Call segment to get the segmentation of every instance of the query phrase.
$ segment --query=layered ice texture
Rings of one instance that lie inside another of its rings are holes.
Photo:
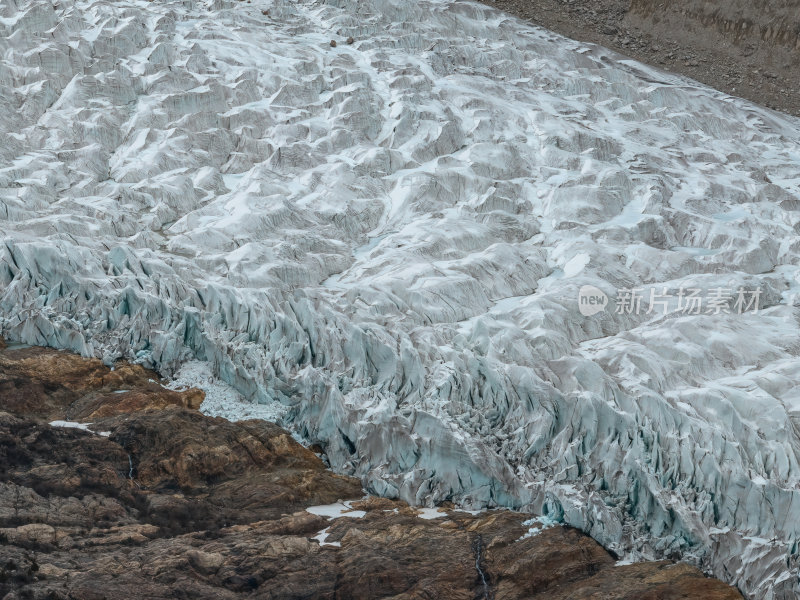
[[[800,250],[800,122],[594,47],[570,41],[478,4],[445,0],[342,0],[306,2],[3,0],[0,17],[0,333],[15,341],[66,348],[112,361],[123,356],[172,374],[201,360],[221,383],[216,409],[236,418],[236,403],[223,407],[229,389],[267,407],[298,435],[323,446],[334,469],[361,477],[368,491],[424,505],[451,499],[466,508],[505,506],[529,510],[583,529],[628,559],[681,555],[759,599],[796,597],[800,522],[800,314],[794,305]],[[674,294],[682,288],[761,291],[759,310],[693,314],[649,308],[649,290]],[[584,317],[578,309],[578,289],[592,284],[610,297],[606,310]],[[617,313],[620,289],[642,288],[642,309]]]

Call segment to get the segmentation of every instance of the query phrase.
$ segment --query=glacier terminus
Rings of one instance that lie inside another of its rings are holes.
[[[119,0],[4,0],[0,16],[0,334],[13,341],[68,349],[112,363],[123,357],[175,377],[200,371],[221,392],[213,409],[231,418],[269,414],[300,438],[323,447],[334,471],[357,476],[370,492],[427,506],[449,500],[466,509],[507,506],[580,528],[627,560],[681,556],[757,599],[778,600],[800,595],[800,301],[800,121],[587,44],[574,42],[477,3],[451,0]],[[680,289],[693,289],[706,300],[720,289],[758,294],[759,305],[683,311],[674,303]],[[639,289],[642,310],[617,310],[620,290]],[[662,310],[648,310],[655,293],[670,298]],[[578,301],[587,287],[595,301],[590,311]]]

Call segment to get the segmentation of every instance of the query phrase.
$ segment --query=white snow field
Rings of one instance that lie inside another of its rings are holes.
[[[66,348],[112,361],[123,356],[173,375],[190,362],[184,380],[203,379],[200,360],[218,380],[216,414],[257,416],[237,396],[265,404],[295,434],[324,447],[334,470],[359,476],[368,491],[429,506],[449,498],[468,510],[498,505],[524,509],[583,529],[627,560],[680,555],[760,600],[796,598],[800,523],[800,326],[793,296],[800,290],[800,121],[539,29],[479,4],[448,0],[167,1],[2,0],[0,18],[0,333],[12,341]],[[717,289],[760,291],[758,310],[710,309]],[[588,284],[609,296],[607,309],[586,317],[579,311],[578,290]],[[703,310],[680,311],[675,300],[681,288],[702,290]],[[636,285],[644,290],[641,310],[618,311],[615,302]],[[649,292],[672,294],[669,314]]]

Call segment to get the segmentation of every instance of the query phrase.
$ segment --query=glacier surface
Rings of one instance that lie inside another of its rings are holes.
[[[536,28],[483,5],[451,0],[178,0],[5,0],[0,7],[0,334],[19,343],[50,345],[104,358],[135,360],[190,383],[214,373],[216,414],[258,416],[239,397],[259,403],[295,433],[324,447],[334,469],[360,477],[369,491],[427,506],[448,499],[469,510],[498,505],[524,509],[579,527],[628,559],[683,555],[757,599],[796,598],[800,523],[800,331],[795,296],[800,290],[800,122],[683,79]],[[720,288],[761,292],[759,310],[687,312],[651,301],[650,294],[695,289],[706,298]],[[578,291],[591,285],[609,298],[607,308],[588,317],[579,312]],[[641,288],[641,311],[616,311],[622,290]]]

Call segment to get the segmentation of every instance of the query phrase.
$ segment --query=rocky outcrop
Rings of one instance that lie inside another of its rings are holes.
[[[65,419],[79,421],[88,421],[148,409],[158,409],[174,405],[197,410],[204,399],[204,393],[197,388],[179,392],[162,387],[156,374],[138,365],[120,363],[112,370],[96,359],[85,359],[75,354],[37,347],[12,349],[0,355],[0,392],[4,409],[10,412],[50,419]]]
[[[108,600],[143,598],[375,599],[379,598],[612,599],[671,598],[736,599],[738,592],[686,565],[663,562],[616,566],[614,558],[589,537],[572,528],[537,525],[516,512],[498,511],[472,514],[447,507],[421,512],[399,501],[368,497],[341,505],[339,512],[309,508],[362,497],[359,481],[328,472],[320,458],[276,425],[256,420],[233,423],[192,410],[198,391],[174,392],[162,388],[155,373],[121,363],[112,371],[94,361],[42,348],[0,350],[0,584],[0,598]]]

